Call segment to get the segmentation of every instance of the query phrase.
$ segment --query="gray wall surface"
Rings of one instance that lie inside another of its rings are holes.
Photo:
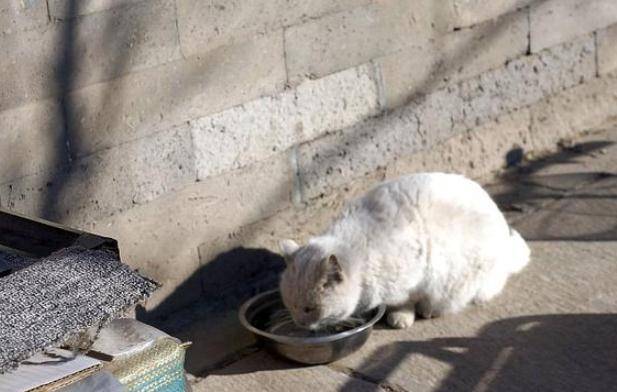
[[[124,261],[164,284],[146,307],[167,313],[209,293],[204,268],[221,253],[240,245],[273,248],[280,234],[258,224],[293,211],[319,208],[323,197],[349,197],[351,184],[360,192],[380,180],[419,170],[457,171],[480,179],[503,167],[511,150],[536,155],[553,148],[559,140],[599,126],[617,115],[617,2],[613,0],[250,0],[27,0],[6,0],[0,4],[0,208],[58,221],[119,239]],[[255,232],[250,238],[237,236],[249,226]]]

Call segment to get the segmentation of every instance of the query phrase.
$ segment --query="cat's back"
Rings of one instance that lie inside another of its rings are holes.
[[[419,224],[427,229],[431,226],[443,227],[448,225],[461,226],[467,225],[487,217],[501,225],[506,224],[497,207],[488,194],[475,182],[461,175],[434,172],[407,175],[381,183],[361,197],[351,202],[334,223],[332,229],[337,232],[358,231],[377,233],[389,235],[403,228],[415,227]]]
[[[461,175],[455,174],[435,172],[410,174],[383,183],[374,188],[365,195],[363,199],[365,205],[389,203],[394,203],[398,205],[407,204],[421,205],[445,200],[457,204],[473,204],[477,202],[484,202],[491,197],[475,182]]]
[[[491,215],[498,213],[498,208],[487,193],[482,188],[479,184],[461,175],[445,173],[431,172],[407,175],[378,185],[352,204],[351,209],[359,214],[369,216],[373,221],[390,222],[411,219],[420,215],[433,218],[437,215],[451,218],[456,216],[472,214]]]
[[[404,176],[392,181],[386,182],[379,186],[395,193],[400,194],[400,198],[421,206],[446,203],[454,205],[466,206],[464,208],[477,208],[482,209],[487,207],[492,209],[495,205],[486,191],[476,182],[458,174],[434,172],[420,173]]]

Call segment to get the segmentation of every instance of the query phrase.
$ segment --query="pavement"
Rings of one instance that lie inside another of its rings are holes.
[[[489,304],[469,308],[462,313],[429,320],[419,320],[408,330],[392,330],[380,323],[369,340],[359,351],[337,362],[322,366],[298,366],[276,358],[256,347],[245,349],[224,365],[192,380],[193,391],[320,391],[554,391],[617,391],[617,128],[610,128],[565,144],[559,152],[504,174],[500,180],[486,186],[510,221],[528,241],[532,250],[532,261],[524,271],[510,280],[502,294]]]

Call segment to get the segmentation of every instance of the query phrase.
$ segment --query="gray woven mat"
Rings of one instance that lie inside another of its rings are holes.
[[[8,276],[0,278],[0,373],[14,367],[21,361],[46,348],[61,345],[93,327],[100,327],[151,294],[157,288],[155,283],[140,276],[118,260],[112,253],[74,248],[68,248],[54,254]]]

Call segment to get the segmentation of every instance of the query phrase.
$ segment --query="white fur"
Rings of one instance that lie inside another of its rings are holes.
[[[314,326],[323,321],[333,322],[342,320],[355,312],[385,304],[390,307],[389,324],[398,328],[407,327],[413,323],[416,311],[424,317],[432,317],[460,310],[471,302],[485,302],[500,293],[510,275],[520,271],[529,261],[529,248],[517,232],[510,228],[496,205],[485,191],[476,183],[459,175],[438,173],[423,173],[403,177],[377,186],[363,197],[351,202],[323,235],[311,239],[307,245],[298,249],[294,242],[286,242],[283,251],[291,261],[281,280],[282,297],[296,319],[303,317],[297,312],[307,301],[319,308],[318,315],[314,315],[308,323]],[[328,255],[335,255],[342,270],[343,279],[335,285],[324,285],[323,271]]]

